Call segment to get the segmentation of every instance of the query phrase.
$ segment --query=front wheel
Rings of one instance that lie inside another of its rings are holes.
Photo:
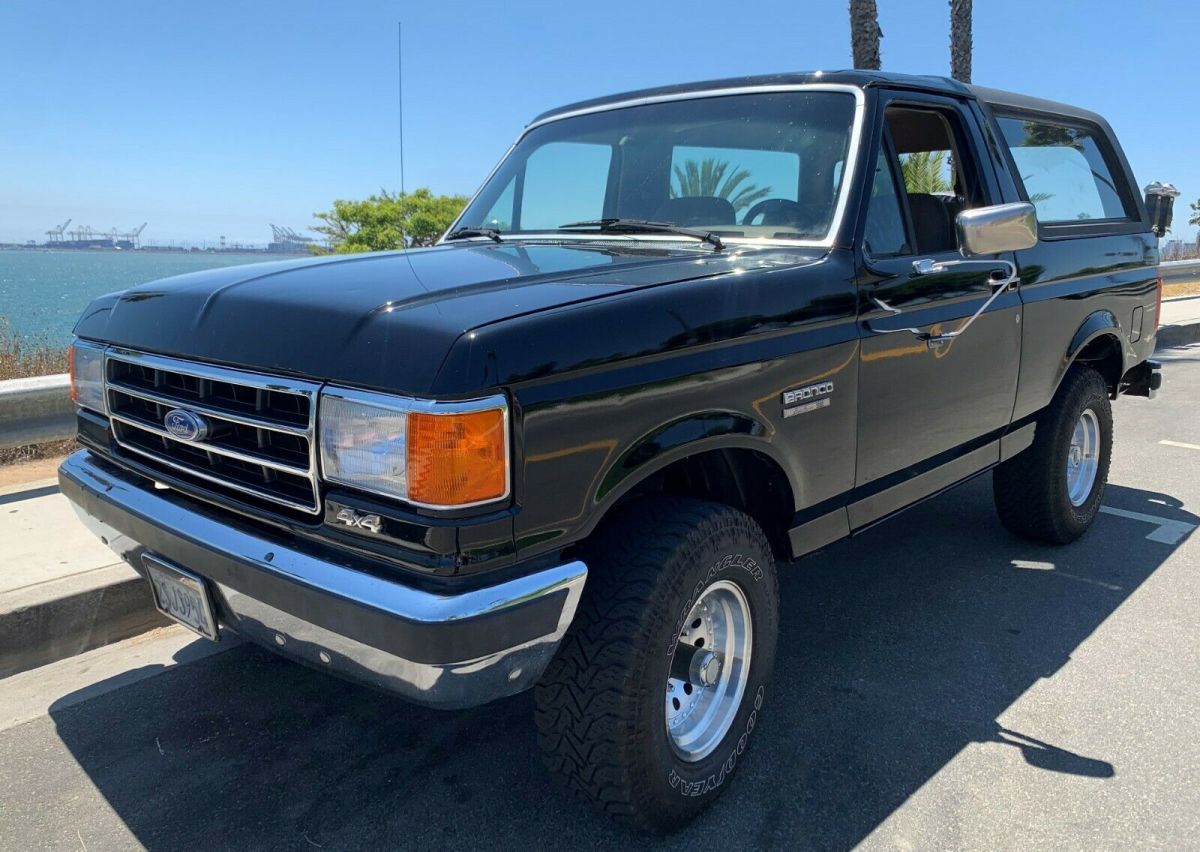
[[[1002,523],[1012,532],[1025,537],[1050,543],[1063,544],[1076,540],[1089,528],[1099,510],[1109,470],[1113,436],[1111,406],[1104,380],[1095,370],[1085,366],[1075,366],[1066,376],[1053,401],[1038,418],[1034,442],[1029,448],[996,468],[993,475],[994,500]]]
[[[574,622],[535,693],[539,742],[547,766],[576,792],[604,812],[651,831],[669,831],[682,826],[721,794],[741,762],[760,717],[773,664],[778,623],[778,584],[771,550],[759,526],[745,514],[727,506],[691,500],[647,498],[629,506],[600,533],[590,550],[588,584]]]

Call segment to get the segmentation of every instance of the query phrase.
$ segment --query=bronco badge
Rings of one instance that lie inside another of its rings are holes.
[[[783,416],[787,418],[829,406],[831,402],[829,396],[833,393],[834,385],[832,381],[825,381],[782,392],[781,401],[784,407]]]

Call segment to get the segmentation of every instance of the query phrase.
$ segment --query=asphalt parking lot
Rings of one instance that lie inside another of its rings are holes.
[[[174,629],[0,681],[0,849],[357,849],[391,847],[551,848],[1028,849],[1200,848],[1200,534],[1200,346],[1165,354],[1165,390],[1155,402],[1126,398],[1116,404],[1116,445],[1105,512],[1085,539],[1065,549],[1034,545],[1011,537],[998,525],[986,476],[784,570],[780,661],[750,756],[719,805],[678,836],[650,840],[616,827],[564,795],[540,769],[528,695],[454,715],[421,709],[289,663],[245,644],[218,653]]]

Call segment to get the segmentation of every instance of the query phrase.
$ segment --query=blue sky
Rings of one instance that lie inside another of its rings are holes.
[[[0,4],[0,241],[25,241],[62,221],[125,230],[150,221],[142,239],[155,242],[230,239],[261,243],[270,239],[269,222],[304,229],[333,199],[397,188],[396,20],[404,21],[406,185],[470,194],[532,115],[561,103],[642,86],[774,71],[850,66],[846,0],[792,2],[572,3],[511,0],[504,2],[165,2],[3,0]],[[975,0],[974,81],[1078,104],[1106,114],[1122,140],[1139,183],[1169,179],[1184,192],[1177,205],[1175,235],[1195,235],[1185,224],[1187,203],[1200,197],[1200,97],[1194,70],[1200,7],[1194,0],[1132,4],[1126,0]],[[885,69],[915,73],[949,73],[946,0],[879,0]]]

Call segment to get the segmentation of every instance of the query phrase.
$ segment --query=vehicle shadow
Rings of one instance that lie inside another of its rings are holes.
[[[691,846],[849,848],[864,838],[968,744],[982,742],[1010,744],[1035,768],[1101,782],[1122,771],[1102,754],[1081,755],[999,724],[999,717],[1029,686],[1061,669],[1076,648],[1148,578],[1179,545],[1145,539],[1151,524],[1105,513],[1085,539],[1067,549],[1039,546],[1010,537],[995,520],[986,476],[809,559],[782,566],[783,615],[777,669],[749,758],[721,801],[698,822],[673,837],[648,840],[608,822],[566,795],[543,773],[538,759],[529,694],[459,714],[425,710],[307,669],[248,645],[202,659],[74,705],[68,696],[50,713],[62,742],[139,843],[150,849],[203,848],[361,849],[404,846],[664,848]],[[1165,495],[1110,485],[1105,504],[1194,525],[1198,519]]]

